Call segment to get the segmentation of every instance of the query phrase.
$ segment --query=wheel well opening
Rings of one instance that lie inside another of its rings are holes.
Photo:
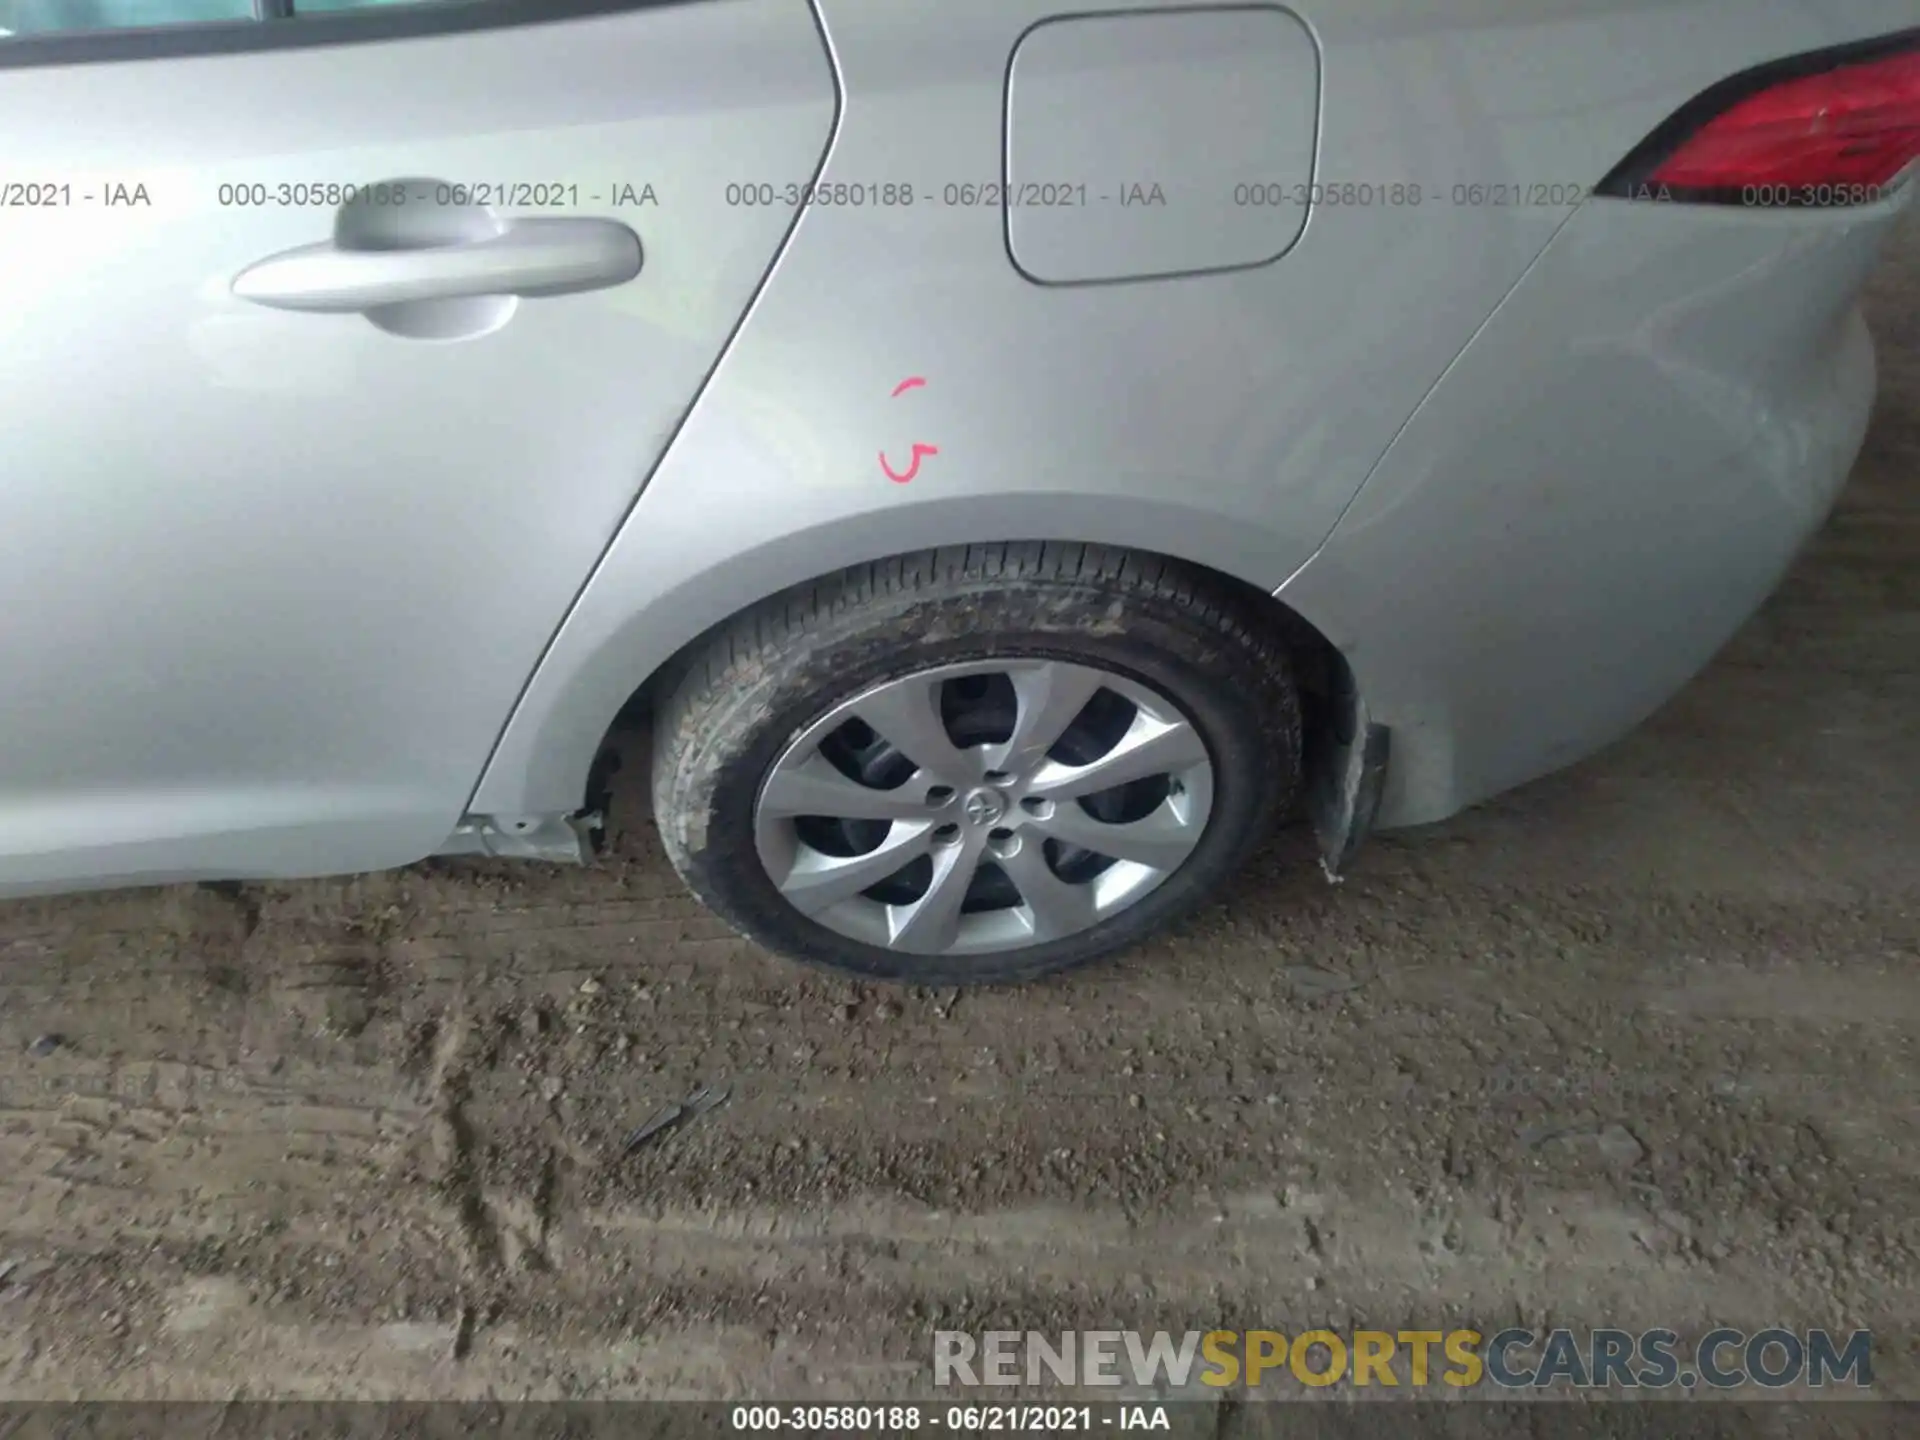
[[[1300,696],[1306,755],[1311,763],[1342,723],[1341,697],[1351,691],[1354,679],[1343,655],[1310,621],[1272,594],[1251,583],[1206,565],[1159,553],[1134,550],[1129,553],[1183,568],[1244,600],[1251,612],[1263,618],[1286,652]],[[806,592],[831,577],[831,572],[753,601],[693,638],[635,688],[604,735],[587,784],[586,809],[603,813],[645,806],[644,756],[655,709],[672,695],[691,663],[744,612],[792,593]]]

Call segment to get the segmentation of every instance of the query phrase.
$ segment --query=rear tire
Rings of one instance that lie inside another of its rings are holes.
[[[717,915],[772,952],[859,976],[940,986],[1019,981],[1078,966],[1135,943],[1195,909],[1239,868],[1291,802],[1300,780],[1301,727],[1297,694],[1285,653],[1249,598],[1180,563],[1101,547],[1031,542],[943,549],[856,568],[761,604],[735,621],[692,662],[656,722],[652,778],[654,813],[669,858],[688,885]]]

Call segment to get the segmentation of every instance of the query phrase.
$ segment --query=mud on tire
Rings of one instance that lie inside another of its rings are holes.
[[[1032,542],[942,549],[862,566],[774,598],[737,618],[693,659],[656,719],[652,776],[654,813],[669,858],[694,893],[736,929],[775,953],[868,978],[946,985],[1018,981],[1068,969],[1130,945],[1193,910],[1231,876],[1291,802],[1300,778],[1301,729],[1298,697],[1285,652],[1251,600],[1179,563],[1101,547]],[[887,681],[937,667],[996,660],[1065,662],[1110,673],[1124,687],[1165,697],[1201,737],[1210,766],[1211,804],[1189,854],[1147,894],[1074,933],[970,953],[912,953],[855,938],[809,916],[785,899],[756,847],[756,802],[775,762],[837,706]]]

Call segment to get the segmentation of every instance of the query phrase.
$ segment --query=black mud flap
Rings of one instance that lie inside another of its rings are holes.
[[[583,814],[600,817],[602,823],[589,830],[591,846],[594,854],[604,854],[608,841],[608,827],[606,822],[613,809],[614,777],[622,768],[623,756],[617,748],[607,744],[598,753],[589,773]]]
[[[1386,727],[1371,723],[1365,702],[1344,665],[1339,665],[1322,715],[1309,732],[1307,750],[1307,807],[1320,844],[1322,865],[1330,880],[1337,881],[1370,832],[1382,797],[1389,756],[1389,733]]]

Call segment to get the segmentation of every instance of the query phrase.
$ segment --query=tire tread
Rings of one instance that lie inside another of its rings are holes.
[[[1147,601],[1179,611],[1264,680],[1261,728],[1283,762],[1287,787],[1298,786],[1300,710],[1284,641],[1253,601],[1205,572],[1179,561],[1106,546],[1048,540],[943,547],[864,564],[801,585],[749,608],[711,638],[656,714],[654,730],[653,798],[656,823],[676,868],[729,922],[742,925],[699,881],[712,794],[714,762],[742,730],[764,717],[739,715],[741,696],[772,669],[802,663],[811,652],[858,632],[863,613],[883,624],[888,614],[985,586],[1077,592],[1105,607],[1119,600]],[[1064,965],[1045,964],[1027,971],[1011,961],[995,979],[1026,978]]]

